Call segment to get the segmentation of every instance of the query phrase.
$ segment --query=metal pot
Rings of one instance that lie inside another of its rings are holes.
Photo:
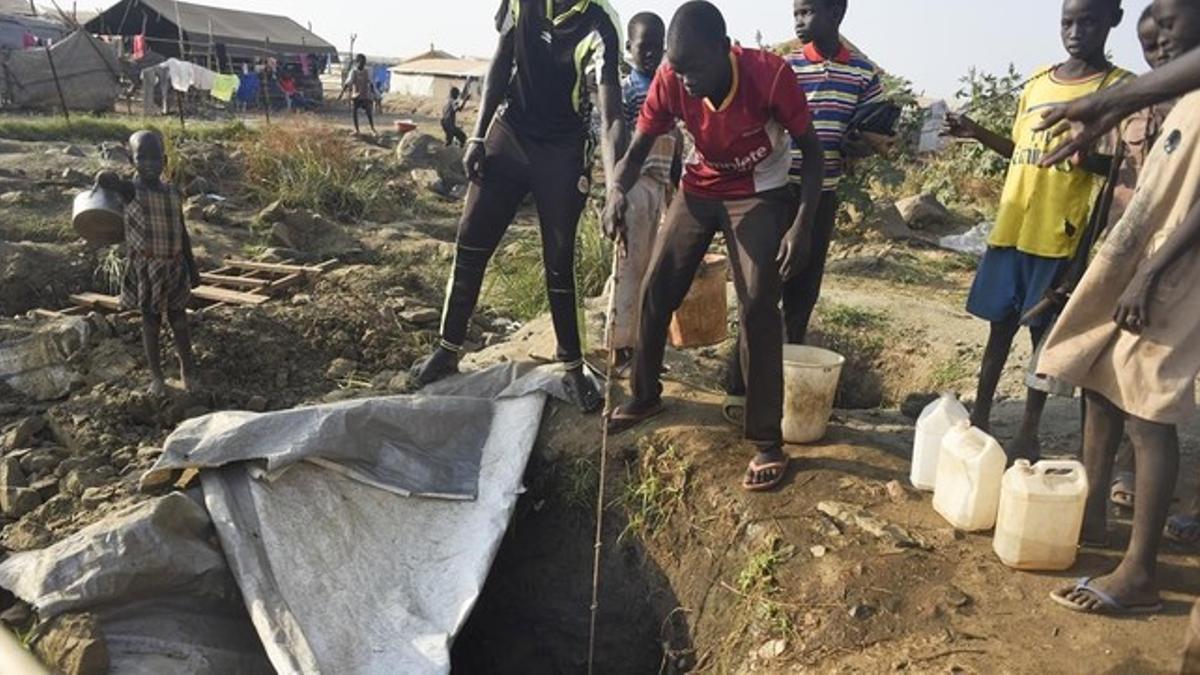
[[[77,195],[74,200],[72,223],[75,230],[91,244],[99,246],[113,245],[124,241],[124,220],[125,204],[123,199],[118,193],[99,187],[95,187]]]

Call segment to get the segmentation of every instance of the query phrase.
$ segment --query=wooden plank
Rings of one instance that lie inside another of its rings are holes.
[[[285,289],[305,279],[305,275],[301,274],[292,274],[270,282],[269,289],[274,290]]]
[[[86,307],[106,309],[114,311],[120,311],[120,305],[119,298],[115,296],[102,295],[97,293],[87,292],[88,293],[74,294],[69,297],[70,301],[78,305]]]
[[[33,316],[40,318],[55,319],[64,316],[63,312],[48,310],[40,308],[32,309]]]
[[[215,285],[225,285],[237,288],[244,288],[257,289],[272,286],[272,282],[270,280],[247,277],[235,276],[213,273],[201,273],[200,277],[202,281]]]
[[[322,267],[293,265],[248,261],[233,259],[226,259],[225,265],[239,269],[254,271],[276,272],[282,274],[294,274],[298,273],[307,274],[321,274],[326,270]]]
[[[205,285],[192,289],[193,297],[214,302],[244,305],[259,305],[269,300],[268,296],[258,295]]]

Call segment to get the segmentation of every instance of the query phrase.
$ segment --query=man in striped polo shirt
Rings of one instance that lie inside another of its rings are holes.
[[[837,191],[845,170],[847,157],[865,157],[872,152],[868,143],[847,139],[847,133],[854,116],[866,106],[881,102],[883,93],[879,71],[874,64],[842,42],[839,29],[846,14],[848,0],[794,0],[795,30],[803,46],[786,57],[807,97],[816,130],[824,148],[825,174],[822,193],[811,237],[811,248],[806,263],[798,274],[784,284],[782,296],[787,343],[802,344],[805,340],[813,310],[819,298],[827,256],[835,227],[839,204]],[[744,406],[745,386],[738,350],[734,350],[727,381],[726,417],[734,422]],[[799,205],[799,189],[803,153],[794,146],[791,180],[793,192],[793,216]]]

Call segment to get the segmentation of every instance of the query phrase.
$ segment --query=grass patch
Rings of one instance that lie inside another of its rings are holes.
[[[76,115],[68,122],[60,117],[0,117],[0,138],[30,142],[72,142],[83,143],[124,142],[136,131],[149,128],[158,131],[168,138],[184,138],[205,141],[236,140],[249,132],[241,122],[189,122],[184,129],[165,121],[148,122],[134,118],[89,117]]]
[[[778,569],[795,555],[794,547],[783,543],[779,537],[772,537],[750,555],[735,579],[735,587],[741,596],[747,611],[746,623],[758,634],[773,637],[789,637],[795,633],[795,625],[791,613],[778,601],[773,598],[782,591],[777,578]]]
[[[596,462],[586,457],[577,457],[555,466],[562,466],[556,475],[557,487],[556,494],[562,505],[571,510],[590,513],[595,510],[599,476],[599,469]]]
[[[823,346],[848,358],[866,362],[874,360],[882,351],[885,345],[885,339],[890,323],[888,316],[884,312],[831,303],[820,307],[818,313],[819,327]]]
[[[119,294],[126,266],[126,260],[123,254],[123,246],[117,245],[108,247],[98,255],[98,262],[93,274],[94,279],[100,287],[113,294]]]
[[[856,307],[838,303],[830,303],[821,309],[821,318],[823,325],[846,330],[868,330],[885,328],[889,319],[885,313],[875,310]]]
[[[240,140],[239,149],[243,152],[248,193],[259,203],[266,204],[279,200],[289,208],[313,210],[342,220],[353,220],[366,217],[382,202],[386,189],[386,177],[380,172],[373,172],[355,156],[353,148],[345,136],[336,127],[313,120],[298,120],[295,124],[273,127],[270,133],[252,135]]]
[[[485,302],[504,315],[519,321],[528,321],[548,311],[549,307],[540,239],[534,233],[519,237],[500,252],[494,259],[484,291]],[[576,241],[575,277],[579,300],[601,294],[611,272],[612,244],[601,233],[596,212],[589,208],[581,219]]]
[[[651,441],[642,444],[639,455],[640,463],[636,468],[631,466],[619,500],[626,513],[628,522],[619,540],[631,535],[644,539],[654,535],[671,520],[673,516],[683,508],[692,466],[691,461],[681,455],[675,446]]]
[[[947,389],[960,382],[975,378],[975,366],[963,356],[959,355],[945,361],[931,371],[929,377],[930,386],[935,390],[939,391]]]

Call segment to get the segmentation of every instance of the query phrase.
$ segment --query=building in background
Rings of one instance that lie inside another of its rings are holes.
[[[448,98],[451,88],[456,88],[474,98],[478,98],[491,61],[474,58],[458,58],[432,48],[429,52],[406,59],[392,68],[391,94],[442,101]]]

